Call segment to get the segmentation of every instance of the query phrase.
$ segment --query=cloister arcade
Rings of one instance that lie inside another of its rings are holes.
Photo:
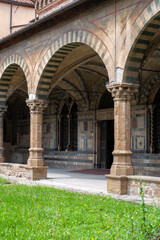
[[[90,6],[84,3],[79,8],[73,7],[73,11],[78,13],[67,18],[68,8],[64,14],[64,20],[60,20],[57,16],[50,14],[48,18],[41,19],[7,38],[0,41],[0,155],[0,167],[2,172],[7,171],[7,163],[20,163],[18,170],[21,175],[33,179],[47,178],[47,167],[74,168],[104,168],[111,169],[108,179],[108,186],[114,188],[113,192],[117,194],[119,187],[121,194],[126,193],[126,187],[124,183],[127,177],[140,174],[147,176],[160,177],[160,64],[160,5],[159,0],[153,1],[126,1],[108,2],[102,1],[97,5]],[[40,2],[37,6],[45,7]],[[79,9],[86,10],[79,13]]]

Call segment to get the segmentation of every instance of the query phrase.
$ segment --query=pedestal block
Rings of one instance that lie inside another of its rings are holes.
[[[110,175],[106,175],[107,181],[107,189],[108,193],[118,194],[121,195],[127,194],[128,188],[128,177],[126,176],[122,176]]]
[[[47,166],[41,167],[33,167],[27,166],[26,169],[28,173],[27,176],[29,177],[26,177],[30,180],[34,180],[35,182],[35,180],[46,179],[47,177],[47,171],[48,167]]]

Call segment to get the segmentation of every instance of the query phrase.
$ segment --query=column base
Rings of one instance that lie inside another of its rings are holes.
[[[111,193],[121,195],[127,194],[128,190],[128,180],[127,176],[119,176],[109,175],[105,175],[107,179],[107,189],[108,193]]]
[[[123,151],[121,150],[117,151],[119,150],[113,152],[114,159],[111,169],[111,175],[121,176],[126,175],[134,175],[134,172],[133,167],[131,163],[132,159],[131,161],[132,152],[130,151]]]
[[[42,167],[46,164],[45,163],[44,159],[39,159],[35,158],[37,159],[31,158],[29,158],[27,162],[27,165],[31,167]]]
[[[43,148],[30,148],[29,151],[29,158],[27,162],[27,165],[33,167],[43,167],[45,164],[43,156]]]
[[[27,166],[26,169],[28,173],[27,175],[29,176],[27,178],[30,180],[35,180],[46,179],[47,177],[47,171],[48,167],[47,166],[43,167],[33,167]]]

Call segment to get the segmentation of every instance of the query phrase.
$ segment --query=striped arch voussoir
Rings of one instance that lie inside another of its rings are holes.
[[[140,66],[146,50],[148,46],[152,40],[157,31],[160,29],[160,0],[155,0],[150,3],[137,19],[134,23],[132,27],[133,29],[132,34],[134,34],[133,39],[136,39],[130,51],[126,64],[124,75],[123,82],[132,83],[138,83],[139,79],[138,80]],[[142,28],[143,25],[143,30]]]
[[[8,91],[9,88],[9,84],[13,76],[18,68],[19,67],[21,67],[23,71],[27,81],[30,77],[30,73],[27,65],[23,58],[20,55],[16,54],[14,55],[12,55],[5,59],[1,66],[0,71],[0,104],[4,105],[5,104]]]
[[[63,35],[63,36],[56,40],[54,42],[48,50],[43,59],[38,69],[38,71],[36,76],[37,88],[37,95],[38,97],[43,99],[47,98],[49,88],[54,75],[59,66],[64,59],[69,53],[82,44],[85,44],[91,47],[101,58],[104,64],[107,66],[108,59],[110,58],[110,54],[107,49],[103,42],[95,35],[92,33],[86,31],[80,30],[73,30],[75,31],[68,32]]]

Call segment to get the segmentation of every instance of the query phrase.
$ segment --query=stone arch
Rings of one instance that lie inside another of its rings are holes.
[[[30,71],[28,66],[25,60],[21,55],[17,54],[12,54],[14,55],[11,55],[6,58],[5,59],[2,63],[0,67],[0,78],[1,78],[3,73],[7,68],[8,67],[10,66],[8,65],[15,64],[16,64],[21,67],[23,71],[26,78],[26,81],[30,80]]]
[[[157,1],[152,1],[137,18],[134,22],[132,26],[133,29],[132,34],[132,39],[134,39],[134,42],[132,46],[128,55],[124,70],[123,81],[123,82],[130,83],[138,83],[139,72],[140,66],[146,50],[156,34],[156,33],[160,28],[160,3],[159,5],[160,0],[155,0]]]
[[[16,54],[15,55],[11,55],[4,60],[0,68],[0,102],[1,104],[5,104],[8,91],[9,87],[9,84],[13,76],[18,68],[21,67],[26,78],[27,85],[28,85],[28,81],[30,78],[30,72],[28,67],[25,61],[20,55]]]
[[[64,34],[59,38],[54,41],[43,58],[38,68],[38,70],[35,78],[36,86],[36,95],[40,98],[44,99],[47,97],[47,93],[53,77],[60,64],[69,53],[77,47],[81,45],[81,44],[85,44],[90,47],[99,55],[107,70],[109,69],[113,71],[114,67],[111,67],[111,62],[113,63],[112,58],[110,62],[109,60],[111,57],[109,52],[107,48],[103,42],[94,34],[90,32],[81,30],[74,30]],[[111,75],[111,71],[108,71],[108,74]],[[61,55],[61,57],[57,56]],[[110,75],[109,78],[110,80]]]

